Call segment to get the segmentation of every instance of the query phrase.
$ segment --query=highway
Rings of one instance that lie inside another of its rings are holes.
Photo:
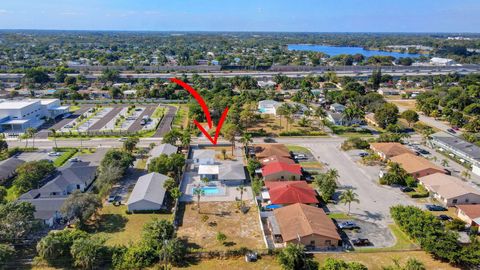
[[[338,76],[365,77],[370,76],[373,70],[377,68],[372,66],[346,66],[344,67],[305,67],[302,71],[302,67],[298,67],[299,70],[291,71],[293,70],[288,68],[282,69],[275,69],[275,67],[267,71],[224,71],[202,72],[183,72],[157,73],[138,73],[124,72],[120,73],[120,77],[126,79],[137,79],[141,78],[150,79],[166,79],[177,76],[182,75],[190,77],[196,74],[203,77],[224,77],[228,78],[238,76],[249,76],[260,79],[270,79],[279,74],[294,78],[298,77],[302,77],[310,75],[322,75],[330,71],[336,72]],[[413,66],[409,67],[401,66],[392,66],[380,67],[383,74],[387,74],[398,77],[405,76],[418,76],[443,75],[455,72],[461,74],[480,73],[480,65],[467,65],[463,66]],[[15,80],[19,81],[23,78],[23,74],[17,74],[1,73],[0,80]],[[83,75],[89,80],[95,80],[102,76],[100,72]],[[73,73],[68,76],[78,76],[78,73]],[[54,74],[49,75],[53,78]]]

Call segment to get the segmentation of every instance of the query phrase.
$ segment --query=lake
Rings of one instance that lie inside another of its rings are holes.
[[[392,56],[396,58],[407,57],[413,58],[417,58],[421,56],[421,54],[410,54],[406,53],[392,52],[373,50],[366,50],[360,47],[346,47],[321,45],[299,44],[288,44],[288,50],[295,51],[309,51],[322,52],[332,57],[337,55],[344,54],[354,55],[355,54],[361,54],[366,57],[377,56]]]

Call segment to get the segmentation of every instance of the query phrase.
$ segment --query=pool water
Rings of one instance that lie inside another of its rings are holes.
[[[220,190],[216,187],[202,187],[200,188],[204,191],[205,195],[210,195],[219,194],[220,192]]]

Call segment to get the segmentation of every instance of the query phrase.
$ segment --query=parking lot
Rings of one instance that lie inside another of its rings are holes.
[[[337,201],[341,192],[347,189],[352,189],[358,196],[360,203],[351,203],[351,213],[355,215],[363,220],[371,222],[379,222],[385,226],[392,221],[389,211],[389,208],[394,205],[413,205],[420,206],[397,188],[387,186],[383,186],[378,183],[380,166],[365,166],[357,162],[360,158],[356,152],[345,152],[340,149],[340,142],[336,141],[323,141],[321,142],[302,142],[298,144],[310,149],[315,157],[329,168],[337,169],[339,173],[339,185],[338,192],[333,196]],[[348,206],[338,203],[327,206],[331,212],[348,212]]]
[[[346,245],[352,245],[351,241],[355,239],[368,239],[371,244],[366,246],[370,247],[374,247],[378,248],[383,247],[389,247],[395,244],[395,239],[388,227],[384,226],[374,223],[361,220],[353,220],[360,229],[344,229],[341,235],[344,243],[349,243]],[[337,220],[338,225],[347,220],[342,220],[341,219]]]
[[[57,158],[58,157],[51,157],[48,155],[49,151],[44,149],[45,150],[40,150],[33,152],[25,152],[21,153],[16,156],[17,158],[23,160],[27,162],[33,161],[44,160],[42,159],[53,160]]]

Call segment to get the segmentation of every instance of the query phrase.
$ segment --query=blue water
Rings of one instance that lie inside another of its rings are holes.
[[[264,108],[260,108],[259,111],[261,113],[265,113],[267,110]]]
[[[366,50],[360,47],[343,47],[320,45],[298,44],[288,44],[288,50],[295,51],[309,51],[322,52],[332,57],[333,56],[344,54],[354,55],[355,54],[361,54],[366,57],[377,56],[392,56],[396,58],[407,57],[413,58],[417,58],[421,56],[421,54],[413,54],[394,52],[390,52],[374,50]]]
[[[216,187],[202,187],[200,188],[204,191],[205,195],[219,194],[220,192],[220,190]]]

